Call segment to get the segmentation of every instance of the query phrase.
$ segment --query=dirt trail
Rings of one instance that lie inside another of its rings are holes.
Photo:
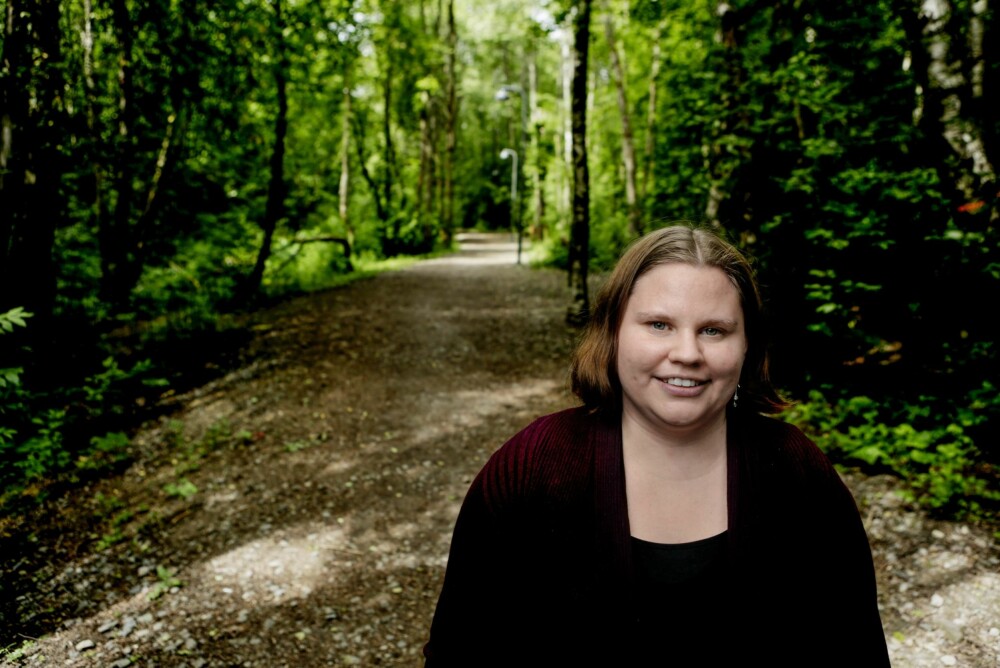
[[[3,578],[18,577],[17,628],[4,630],[3,645],[39,636],[2,665],[101,666],[418,666],[459,504],[472,477],[493,450],[533,417],[574,403],[566,388],[567,360],[576,334],[563,323],[569,298],[563,274],[514,265],[515,241],[506,235],[466,235],[461,253],[282,304],[255,317],[255,336],[238,371],[170,400],[171,414],[143,428],[134,438],[135,462],[121,475],[80,490],[14,529],[35,534],[31,553],[2,556]],[[1000,581],[996,546],[983,529],[929,520],[900,502],[889,479],[850,477],[872,533],[890,648],[896,668],[950,665],[989,668],[1000,666]]]

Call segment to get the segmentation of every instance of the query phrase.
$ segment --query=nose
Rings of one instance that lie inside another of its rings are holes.
[[[702,360],[702,352],[696,332],[681,330],[671,339],[672,346],[669,352],[670,361],[678,364],[689,365],[698,365]]]

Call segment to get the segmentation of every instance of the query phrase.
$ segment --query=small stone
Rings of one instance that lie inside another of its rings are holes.
[[[129,616],[123,619],[122,627],[119,632],[119,637],[126,637],[135,629],[136,625],[136,621],[133,617]]]
[[[938,594],[934,594],[931,598],[930,602],[932,606],[936,607],[940,607],[944,604],[944,599]]]
[[[957,665],[957,660],[955,656],[951,655],[944,655],[940,657],[941,664],[948,666],[953,666]]]
[[[122,658],[110,664],[110,668],[126,668],[132,664],[131,659],[127,658]]]
[[[87,639],[79,642],[75,645],[75,649],[80,652],[92,649],[97,645],[91,640]]]
[[[117,620],[109,620],[98,627],[97,631],[100,633],[106,633],[116,627],[118,623]]]
[[[961,640],[962,636],[962,625],[953,621],[947,621],[945,620],[940,622],[940,627],[948,639],[956,642]]]

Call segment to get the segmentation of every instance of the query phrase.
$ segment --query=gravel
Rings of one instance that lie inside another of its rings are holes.
[[[42,509],[3,524],[2,576],[12,601],[4,609],[2,666],[167,666],[181,668],[228,666],[421,666],[420,654],[443,574],[452,527],[465,489],[490,452],[533,417],[570,405],[566,362],[577,333],[563,324],[570,298],[562,273],[514,265],[514,242],[506,235],[469,235],[461,253],[284,303],[254,316],[254,336],[240,368],[187,393],[163,397],[166,415],[151,421],[132,437],[133,459],[126,471],[54,496]],[[903,501],[896,479],[844,471],[869,529],[879,580],[881,610],[895,668],[941,667],[998,668],[1000,662],[1000,553],[990,527],[935,520]]]

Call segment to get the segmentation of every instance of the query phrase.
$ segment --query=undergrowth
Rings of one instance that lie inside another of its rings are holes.
[[[1000,525],[1000,468],[986,460],[973,438],[1000,407],[1000,398],[991,383],[984,382],[982,388],[969,396],[964,403],[943,401],[927,397],[918,405],[864,396],[829,399],[820,391],[810,391],[808,398],[794,404],[784,415],[787,420],[799,426],[838,464],[856,466],[869,473],[887,472],[896,476],[905,484],[905,492],[910,500],[940,516],[956,519],[981,520]]]

